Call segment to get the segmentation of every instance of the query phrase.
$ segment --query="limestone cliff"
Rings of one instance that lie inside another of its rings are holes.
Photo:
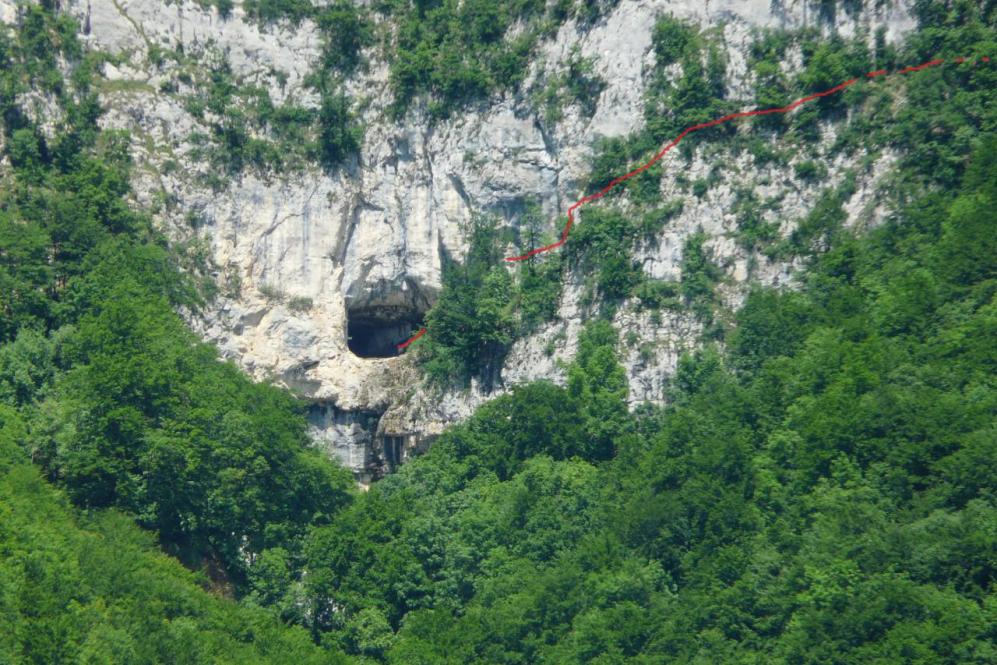
[[[868,3],[872,8],[821,15],[813,2],[766,0],[622,0],[592,24],[582,26],[570,17],[536,48],[522,90],[556,75],[571,58],[588,58],[603,86],[590,111],[568,104],[558,122],[547,122],[527,95],[507,94],[449,118],[431,120],[425,105],[417,104],[399,121],[386,112],[392,101],[383,54],[373,45],[366,54],[370,64],[347,79],[347,89],[360,103],[365,130],[359,153],[334,172],[312,166],[268,177],[246,173],[209,187],[210,167],[198,158],[198,137],[206,132],[202,121],[182,102],[186,83],[156,64],[162,50],[179,50],[195,68],[198,59],[225,58],[235,79],[266,88],[272,101],[315,106],[316,95],[305,83],[320,54],[318,27],[308,21],[263,25],[249,19],[238,1],[229,17],[191,0],[67,0],[63,4],[81,20],[89,47],[115,55],[104,67],[104,126],[131,130],[138,195],[175,237],[202,236],[224,288],[208,317],[191,324],[255,377],[274,379],[313,401],[312,422],[315,438],[361,475],[397,457],[471,411],[482,400],[517,383],[536,378],[561,379],[560,361],[571,358],[578,332],[591,311],[579,275],[568,275],[556,320],[514,345],[502,370],[500,384],[486,396],[479,388],[439,395],[421,389],[419,372],[408,357],[377,357],[418,323],[439,292],[444,256],[462,257],[469,219],[478,212],[492,213],[515,225],[529,198],[538,201],[552,233],[562,226],[566,207],[581,196],[597,139],[631,134],[643,123],[643,98],[655,57],[650,38],[656,17],[665,13],[716,29],[727,59],[727,93],[752,107],[753,75],[747,65],[748,49],[756,29],[813,27],[827,34],[881,34],[892,43],[913,27],[905,2]],[[736,190],[748,181],[761,198],[779,202],[766,213],[785,235],[813,206],[821,189],[857,170],[857,187],[845,205],[851,224],[884,214],[875,192],[895,155],[872,155],[862,167],[858,158],[834,158],[818,183],[795,177],[792,167],[757,167],[749,158],[702,145],[686,160],[666,161],[661,194],[683,199],[683,208],[661,234],[637,248],[646,273],[658,278],[679,278],[685,238],[700,229],[707,234],[709,251],[728,277],[720,291],[723,302],[736,305],[748,282],[787,283],[794,267],[741,247],[734,239]],[[615,315],[634,404],[664,400],[663,388],[681,353],[698,342],[701,325],[690,312],[670,311],[659,317],[626,305]],[[0,0],[0,17],[17,20],[12,1]],[[687,182],[709,180],[709,190],[692,197]],[[833,140],[834,126],[826,126],[823,147]],[[820,155],[795,155],[794,164]]]

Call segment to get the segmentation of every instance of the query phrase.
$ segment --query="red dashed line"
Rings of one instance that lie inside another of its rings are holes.
[[[419,330],[420,331],[403,343],[397,345],[398,350],[401,351],[420,338],[427,333],[427,329],[424,327]]]
[[[749,117],[789,112],[808,102],[837,93],[858,82],[860,79],[854,78],[830,89],[803,97],[783,107],[733,113],[711,121],[695,125],[687,128],[666,145],[647,162],[626,174],[615,178],[598,192],[588,195],[574,203],[567,211],[567,221],[559,240],[551,244],[534,249],[520,256],[507,257],[505,261],[512,262],[521,261],[564,245],[574,222],[574,211],[585,204],[600,199],[616,186],[650,168],[690,133],[718,125],[738,118]],[[944,59],[935,59],[916,66],[907,67],[894,73],[903,74],[912,73],[943,64]],[[427,328],[422,328],[418,333],[404,343],[397,345],[400,352],[427,333]],[[868,72],[865,76],[869,79],[889,74],[887,69]],[[979,59],[984,63],[990,63],[990,57],[983,56]],[[954,58],[955,63],[965,63],[966,58]]]
[[[914,72],[922,70],[931,67],[939,65],[944,63],[944,60],[940,59],[930,61],[921,65],[912,67],[908,67],[897,72],[898,74],[902,74]]]

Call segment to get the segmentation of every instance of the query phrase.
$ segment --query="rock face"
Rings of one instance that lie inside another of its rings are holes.
[[[522,96],[505,95],[476,110],[434,123],[417,107],[401,121],[389,120],[388,69],[372,50],[370,67],[347,83],[352,93],[364,99],[365,133],[359,157],[332,174],[314,168],[270,180],[247,174],[225,183],[220,192],[198,183],[207,167],[196,159],[194,136],[205,129],[175,96],[163,91],[164,77],[154,63],[156,49],[181,49],[187,54],[222,52],[236,77],[265,87],[275,101],[317,104],[303,80],[319,56],[320,38],[314,24],[260,26],[246,19],[239,2],[228,19],[189,0],[70,0],[64,2],[86,27],[89,46],[120,56],[105,68],[105,125],[132,131],[138,196],[175,235],[202,235],[226,289],[208,317],[191,323],[252,375],[276,380],[315,402],[309,421],[316,440],[361,475],[380,465],[392,465],[490,396],[478,389],[432,396],[419,388],[419,375],[407,357],[389,357],[393,347],[415,328],[440,291],[443,258],[463,256],[469,220],[478,212],[493,213],[513,224],[530,198],[539,203],[552,233],[562,226],[564,210],[581,195],[596,139],[628,135],[642,125],[643,95],[655,60],[650,37],[656,16],[667,13],[720,29],[727,57],[729,95],[751,100],[752,82],[745,60],[753,29],[813,27],[847,36],[884,27],[886,41],[894,41],[913,26],[905,3],[873,3],[876,9],[819,17],[814,3],[772,0],[690,1],[624,0],[593,26],[582,29],[571,19],[540,46],[524,87],[560,69],[576,47],[606,83],[590,117],[570,106],[557,124],[546,123]],[[859,160],[831,162],[824,183],[802,182],[784,167],[761,172],[748,160],[698,148],[689,162],[666,159],[662,193],[684,199],[683,211],[637,253],[647,272],[657,278],[679,278],[684,240],[699,229],[709,236],[707,246],[730,279],[721,296],[734,305],[748,282],[786,283],[793,266],[774,263],[741,248],[733,241],[735,189],[750,176],[761,196],[781,200],[769,216],[781,221],[784,234],[812,207],[821,189],[855,167]],[[670,311],[659,319],[626,305],[616,314],[633,403],[664,400],[663,386],[681,353],[696,343],[701,326],[691,314]],[[501,389],[537,378],[562,379],[558,361],[571,358],[578,333],[589,314],[579,276],[568,275],[557,320],[515,344],[502,371]],[[859,189],[845,207],[852,221],[877,215],[876,184],[894,156],[880,155],[859,173]],[[690,196],[680,183],[712,175],[712,187],[701,197]],[[13,21],[13,2],[0,0],[0,16]]]

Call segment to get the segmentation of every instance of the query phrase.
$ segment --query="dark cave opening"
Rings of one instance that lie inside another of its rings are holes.
[[[401,462],[404,446],[404,436],[395,436],[385,435],[383,441],[383,452],[384,460],[392,471],[397,470]]]
[[[406,341],[422,325],[418,317],[411,315],[390,318],[348,314],[347,331],[347,344],[351,352],[362,358],[384,358],[399,355],[398,345]]]

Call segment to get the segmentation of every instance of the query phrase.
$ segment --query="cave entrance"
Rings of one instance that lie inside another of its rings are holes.
[[[400,464],[402,458],[404,446],[404,436],[397,435],[393,436],[386,435],[383,440],[383,446],[384,458],[391,470],[396,470]]]
[[[351,352],[362,358],[385,358],[399,355],[398,345],[406,341],[420,326],[420,320],[412,315],[397,317],[354,315],[348,313],[347,332],[347,344]]]

